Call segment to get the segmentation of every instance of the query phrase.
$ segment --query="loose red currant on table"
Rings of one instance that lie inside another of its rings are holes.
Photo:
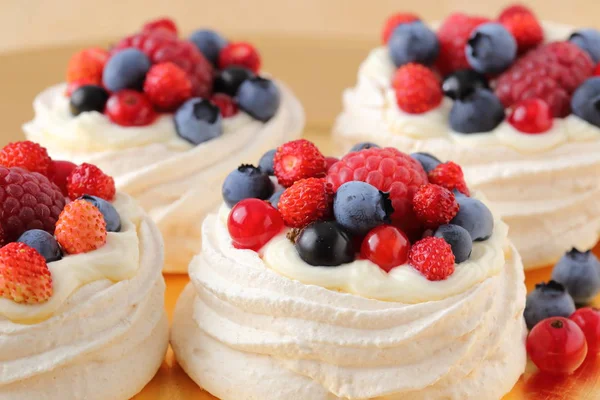
[[[107,102],[105,112],[108,117],[115,123],[122,126],[145,126],[151,124],[156,118],[156,113],[151,102],[144,94],[136,91],[127,89],[118,92],[110,96]]]
[[[367,235],[362,242],[360,250],[361,257],[369,260],[376,264],[383,270],[388,272],[395,267],[402,265],[407,261],[410,248],[410,242],[406,234],[396,227],[389,225],[382,225],[371,230]]]
[[[220,110],[222,117],[225,118],[232,117],[238,113],[238,107],[233,98],[225,94],[221,93],[216,93],[211,97],[210,101],[217,106]]]
[[[509,122],[518,130],[524,133],[535,134],[543,133],[549,130],[553,124],[553,117],[552,112],[547,103],[542,100],[535,98],[531,98],[522,101],[515,105],[508,119]]]
[[[251,44],[244,42],[234,42],[229,44],[221,50],[218,61],[220,69],[224,69],[231,66],[239,66],[247,68],[255,73],[259,72],[261,64],[260,56],[258,52]]]
[[[235,248],[242,249],[249,249],[257,251],[276,235],[284,228],[284,222],[279,212],[271,205],[267,202],[262,200],[250,198],[241,201],[236,204],[231,211],[228,218],[228,230]]]
[[[569,374],[575,371],[583,363],[588,351],[585,335],[579,326],[572,320],[562,317],[552,317],[543,320],[536,325],[529,334],[526,345],[529,356],[536,366],[542,371],[554,374]]]
[[[600,352],[600,310],[589,307],[581,308],[574,312],[570,317],[581,329],[585,335],[589,354],[596,354]]]

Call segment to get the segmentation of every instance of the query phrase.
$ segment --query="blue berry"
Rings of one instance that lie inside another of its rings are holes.
[[[34,249],[44,257],[47,263],[60,260],[62,257],[62,251],[56,239],[49,233],[45,231],[37,229],[33,229],[25,232],[19,237],[17,241],[26,244]]]
[[[461,263],[469,259],[472,251],[472,240],[469,232],[460,226],[451,224],[448,224],[438,227],[434,234],[435,237],[443,238],[450,245],[455,258],[456,264]]]
[[[274,174],[274,157],[277,149],[273,149],[268,151],[263,155],[259,161],[258,167],[265,173],[268,175],[273,176]]]
[[[352,234],[360,236],[365,235],[372,229],[382,224],[390,222],[390,216],[393,212],[393,208],[389,199],[389,195],[380,191],[373,186],[367,183],[359,181],[350,181],[340,186],[337,191],[334,198],[333,207],[334,216],[340,226]]]
[[[442,85],[442,89],[445,95],[446,96],[454,100],[464,98],[478,89],[489,89],[489,85],[485,76],[473,70],[466,69],[456,71],[445,78]]]
[[[574,248],[563,256],[555,266],[552,273],[552,279],[560,283],[565,287],[576,303],[581,304],[587,304],[597,295],[600,290],[600,262],[591,251],[581,252]]]
[[[355,250],[351,238],[336,222],[330,221],[315,221],[304,228],[296,240],[295,247],[301,259],[310,265],[314,266],[331,267],[337,266],[354,261],[355,257]]]
[[[256,76],[252,70],[239,66],[231,66],[218,72],[214,80],[213,89],[215,92],[224,93],[232,97],[237,96],[239,88],[243,82]]]
[[[353,146],[349,151],[349,153],[356,152],[366,149],[375,148],[380,148],[380,146],[374,143],[370,142],[361,142],[363,143],[358,143]]]
[[[200,98],[192,98],[179,107],[174,116],[174,120],[177,134],[184,139],[196,145],[215,138],[222,134],[222,119],[220,109],[208,100]]]
[[[273,195],[268,200],[275,209],[278,209],[278,205],[280,198],[284,191],[285,190],[280,190],[273,193]]]
[[[106,228],[108,232],[119,232],[121,229],[121,220],[119,214],[113,205],[109,202],[105,200],[95,196],[88,195],[84,195],[79,198],[92,203],[102,214],[106,223]]]
[[[151,66],[151,61],[144,53],[137,49],[132,48],[128,48],[118,52],[111,57],[106,64],[103,71],[103,84],[109,91],[114,92],[124,89],[128,89],[141,90],[147,73]]]
[[[493,216],[491,212],[484,203],[476,199],[465,196],[461,196],[456,198],[460,208],[456,216],[452,219],[450,223],[462,227],[468,231],[473,241],[482,241],[487,239],[492,235],[494,224]]]
[[[587,80],[576,90],[571,100],[571,107],[574,114],[593,125],[600,127],[600,77],[595,77]]]
[[[600,31],[590,28],[582,29],[572,34],[569,39],[570,41],[589,54],[594,63],[596,64],[600,62]]]
[[[573,300],[563,285],[552,280],[547,283],[543,283],[537,284],[535,290],[528,295],[526,301],[526,306],[524,312],[525,319],[528,329],[532,329],[537,323],[547,318],[560,316],[568,318],[576,310],[575,305]]]
[[[268,175],[264,173],[259,169],[251,165],[243,164],[228,175],[225,180],[222,187],[222,194],[225,202],[229,207],[233,207],[241,200],[249,198],[256,198],[266,200],[274,193],[274,185]]]
[[[516,57],[517,51],[517,44],[515,39],[502,24],[491,22],[480,25],[476,28],[472,32],[465,48],[465,52],[467,60],[470,66],[476,71],[483,74],[497,74],[504,71],[512,64]]]
[[[75,90],[71,95],[69,105],[71,114],[76,116],[83,112],[88,112],[95,111],[100,113],[104,113],[105,106],[109,96],[105,89],[99,86],[93,85],[84,85]]]
[[[422,166],[424,170],[428,173],[440,164],[442,163],[439,159],[428,153],[422,152],[416,152],[409,155],[414,159],[417,160]]]
[[[489,90],[483,89],[476,89],[473,93],[461,99],[458,99],[454,102],[450,112],[450,124],[453,130],[457,132],[466,134],[488,132],[497,127],[505,119],[505,111],[503,105],[496,95]]]
[[[280,92],[276,85],[270,80],[259,77],[254,77],[244,81],[239,88],[237,96],[237,101],[240,108],[254,118],[263,122],[270,120],[276,113],[279,108],[280,102]]]
[[[214,31],[205,29],[194,31],[189,39],[198,49],[213,65],[217,65],[218,60],[221,49],[225,47],[228,43],[226,39]]]
[[[404,23],[395,28],[388,42],[388,47],[390,55],[397,68],[408,63],[414,62],[427,65],[431,65],[436,59],[439,53],[439,43],[436,34],[421,21],[416,21],[409,23]]]

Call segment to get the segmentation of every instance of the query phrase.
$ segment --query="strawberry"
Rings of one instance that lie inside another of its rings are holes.
[[[388,17],[384,25],[382,33],[382,43],[387,44],[391,35],[396,27],[404,23],[408,23],[420,20],[420,19],[417,15],[410,13],[396,13]]]
[[[171,62],[166,62],[153,65],[147,73],[143,89],[147,97],[153,105],[160,109],[168,111],[173,111],[192,96],[192,86],[185,71],[175,64]]]
[[[12,142],[0,150],[0,165],[7,167],[19,167],[27,170],[31,172],[37,172],[43,175],[47,175],[51,163],[51,159],[48,154],[46,149],[38,144],[30,141]]]
[[[66,79],[69,83],[77,81],[85,81],[91,84],[101,85],[102,81],[102,75],[104,67],[108,59],[109,55],[107,51],[101,48],[88,48],[74,54],[69,61],[67,69],[67,75]]]
[[[72,172],[77,166],[73,163],[68,161],[57,160],[52,162],[48,171],[48,179],[52,182],[59,187],[64,196],[68,196],[67,179]]]
[[[177,36],[178,32],[177,26],[173,20],[169,18],[162,18],[154,20],[148,22],[143,26],[142,31],[144,33],[148,33],[158,31],[156,30],[161,30]]]
[[[231,66],[242,66],[256,73],[260,71],[261,61],[260,56],[257,50],[251,44],[244,42],[231,42],[220,51],[218,63],[221,70]]]
[[[543,42],[544,36],[543,30],[541,25],[534,15],[530,13],[512,13],[500,20],[501,24],[514,36],[518,46],[518,53],[522,54],[531,49],[537,46]]]
[[[440,81],[434,73],[426,67],[422,65],[414,63],[409,63],[399,68],[396,72],[393,79],[392,85],[395,90],[397,104],[403,111],[413,114],[418,114],[426,112],[439,106],[443,98],[443,94]]]
[[[300,139],[286,143],[278,148],[274,157],[274,171],[280,185],[287,187],[291,186],[294,182],[302,179],[314,177],[324,177],[326,170],[326,164],[325,157],[313,143],[304,139]]]
[[[454,273],[455,267],[455,257],[449,244],[444,239],[435,237],[427,237],[414,243],[409,252],[409,264],[415,269],[425,276],[429,281],[437,281],[445,279]]]
[[[286,225],[295,228],[302,228],[314,221],[324,220],[330,217],[332,212],[332,208],[333,192],[330,184],[328,184],[325,178],[309,178],[296,181],[293,185],[286,189],[281,195],[278,205],[278,209]]]
[[[447,189],[438,185],[432,184],[428,184],[421,187],[415,194],[413,201],[413,208],[418,219],[428,228],[435,228],[448,223],[455,217],[459,210],[459,206],[453,193]]]
[[[60,215],[56,225],[55,236],[58,242],[65,252],[69,254],[75,254],[86,253],[97,249],[103,246],[106,242],[107,236],[106,223],[101,211],[90,202],[80,199],[67,204]]]
[[[67,178],[67,190],[71,199],[76,199],[86,194],[98,197],[108,201],[112,201],[116,193],[115,184],[113,178],[103,173],[97,166],[88,163],[84,163],[75,168]]]
[[[37,251],[23,243],[12,242],[0,249],[0,296],[18,303],[33,304],[38,304],[46,302],[53,294],[52,277],[45,260]]]
[[[106,103],[104,114],[113,122],[122,126],[146,126],[151,124],[157,119],[157,113],[146,94],[130,89],[125,89],[111,95]],[[165,100],[169,98],[168,96],[163,98],[157,93],[157,100],[161,101],[161,99]]]
[[[430,183],[441,186],[451,191],[455,189],[468,196],[470,195],[469,190],[464,179],[464,175],[461,167],[457,164],[451,161],[439,165],[429,172],[428,178]]]

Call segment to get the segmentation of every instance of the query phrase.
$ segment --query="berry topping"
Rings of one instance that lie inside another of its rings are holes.
[[[83,85],[73,91],[70,98],[69,103],[70,112],[74,117],[84,112],[90,112],[95,111],[100,113],[104,112],[109,96],[108,92],[102,87],[94,85]]]
[[[486,240],[492,235],[494,226],[494,220],[491,211],[480,201],[473,198],[462,196],[457,196],[456,199],[459,205],[459,211],[455,217],[449,223],[460,226],[469,232],[473,241],[482,241]]]
[[[268,175],[272,176],[275,174],[274,171],[274,159],[276,151],[276,149],[272,149],[263,154],[263,155],[260,159],[258,165],[261,171]]]
[[[178,34],[178,30],[176,25],[172,19],[168,18],[161,18],[149,22],[145,24],[142,29],[142,32],[147,33],[154,32],[160,30],[164,31],[176,36]]]
[[[210,99],[210,101],[218,107],[223,118],[228,118],[233,116],[238,113],[238,107],[233,98],[223,93],[214,93]]]
[[[428,184],[422,186],[415,194],[413,201],[413,208],[416,216],[422,222],[426,228],[435,228],[448,223],[455,217],[459,210],[459,206],[454,195],[450,190],[435,184]]]
[[[310,224],[300,233],[296,240],[295,247],[301,259],[312,266],[333,267],[354,261],[355,257],[355,250],[351,238],[336,222],[330,221],[318,221]]]
[[[267,200],[274,193],[274,185],[267,174],[252,165],[243,164],[228,175],[224,181],[222,188],[222,194],[226,204],[230,207],[232,207],[242,200],[249,198],[257,198],[263,200]]]
[[[94,205],[87,201],[83,200],[76,200],[66,205],[60,216],[56,225],[55,235],[58,242],[64,251],[69,254],[75,254],[86,253],[97,249],[101,247],[106,243],[107,235],[106,224],[103,215]]]
[[[339,159],[335,157],[327,156],[326,158],[325,156],[326,166],[326,172],[330,171],[329,170],[333,165],[339,161]]]
[[[260,56],[258,52],[251,44],[244,42],[233,42],[235,43],[230,43],[220,51],[218,63],[221,70],[231,66],[239,66],[244,67],[256,73],[260,70],[261,62]]]
[[[370,261],[376,264],[383,270],[387,272],[396,267],[405,264],[408,259],[408,255],[410,248],[410,242],[407,236],[400,230],[393,226],[387,225],[383,225],[375,228],[368,233],[362,242],[360,252],[361,257]]]
[[[102,81],[103,70],[108,59],[108,53],[106,50],[99,48],[89,48],[74,54],[69,61],[67,69],[67,75],[66,79],[68,83],[79,81],[84,81],[91,84],[100,84]]]
[[[533,15],[533,14],[532,10],[525,6],[521,4],[514,4],[509,6],[502,10],[502,11],[498,18],[499,21],[502,21],[507,18],[511,17],[516,14],[526,14]]]
[[[395,28],[388,42],[389,52],[392,60],[397,67],[413,62],[428,65],[430,65],[434,63],[439,53],[439,44],[436,34],[420,21],[401,24]]]
[[[444,80],[442,86],[443,93],[448,97],[454,100],[463,99],[472,94],[478,89],[489,89],[489,85],[485,76],[475,71],[468,69],[461,69],[463,70],[458,70],[447,76]]]
[[[33,229],[25,232],[17,239],[17,242],[23,243],[37,251],[41,255],[42,255],[47,263],[48,263],[62,259],[62,250],[53,235],[43,230],[37,229]]]
[[[600,64],[599,62],[596,66],[595,71],[594,69],[594,74],[592,75],[596,76],[600,76]]]
[[[594,63],[595,64],[600,62],[600,31],[590,28],[582,29],[572,34],[569,39],[570,42],[575,44],[583,50],[588,53]]]
[[[279,200],[277,208],[281,214],[286,225],[295,228],[302,228],[314,221],[325,220],[331,216],[333,195],[331,187],[324,178],[308,178],[296,181],[293,185],[285,189]]]
[[[249,249],[257,251],[276,235],[284,228],[284,222],[279,212],[267,202],[259,199],[245,199],[236,204],[231,211],[228,218],[228,229],[234,247],[240,249]]]
[[[240,109],[241,109],[259,121],[266,122],[270,120],[277,112],[279,108],[281,97],[279,90],[275,84],[270,80],[259,77],[254,77],[246,80],[240,85],[237,96],[237,101]]]
[[[461,167],[457,164],[451,161],[441,164],[439,164],[428,173],[429,182],[433,184],[441,186],[451,191],[455,189],[469,197],[470,194],[464,179],[464,175]]]
[[[142,93],[132,90],[126,89],[113,94],[109,98],[106,104],[105,113],[113,123],[123,126],[147,126],[154,122],[157,116],[152,104],[148,98]]]
[[[524,314],[525,319],[528,329],[531,329],[544,319],[552,317],[569,317],[575,310],[575,305],[573,300],[563,285],[552,280],[547,283],[540,283],[536,285],[535,290],[528,294]]]
[[[523,54],[527,51],[541,44],[544,38],[543,28],[535,16],[529,12],[513,12],[500,18],[499,21],[511,34],[515,38],[517,45],[518,53]]]
[[[394,211],[388,194],[380,191],[373,186],[367,183],[359,181],[351,181],[343,184],[336,190],[333,206],[334,215],[336,220],[340,226],[350,233],[361,237],[365,235],[374,228],[385,223],[391,223],[391,215]]]
[[[563,256],[555,266],[552,272],[552,279],[562,284],[572,297],[577,304],[588,304],[600,291],[600,261],[591,251],[581,252],[574,248]]]
[[[83,86],[90,85],[97,86],[101,84],[101,82],[96,82],[90,79],[80,79],[73,82],[68,83],[66,88],[65,91],[65,96],[70,97],[72,96],[73,92],[74,92],[78,89]]]
[[[276,191],[269,199],[268,202],[276,209],[278,209],[279,200],[280,200],[282,193],[283,195],[284,190],[278,190],[280,191]]]
[[[220,53],[223,48],[227,46],[228,43],[226,39],[216,32],[208,29],[204,29],[193,32],[189,39],[198,49],[204,56],[208,60],[215,66],[217,65]]]
[[[543,133],[551,129],[553,125],[553,117],[551,109],[545,101],[535,98],[529,98],[518,103],[514,106],[512,111],[508,118],[508,122],[516,129],[524,133],[533,134]]]
[[[171,61],[153,65],[148,72],[143,87],[144,92],[152,104],[158,108],[164,110],[174,110],[191,97],[192,93],[192,87],[185,71]]]
[[[409,254],[409,264],[415,269],[425,276],[428,280],[433,281],[444,280],[454,273],[455,267],[455,257],[449,244],[443,239],[435,237],[427,237],[416,242],[411,248]]]
[[[141,90],[147,73],[151,66],[151,62],[147,55],[137,49],[129,48],[117,52],[113,54],[106,64],[103,73],[103,84],[109,91],[114,92],[125,89]]]
[[[384,28],[382,32],[382,42],[386,45],[391,36],[393,31],[400,25],[406,23],[410,23],[419,20],[419,17],[414,14],[410,13],[396,13],[387,18],[385,23]]]
[[[236,96],[242,83],[249,79],[256,77],[254,73],[248,69],[240,66],[232,66],[219,71],[214,81],[214,92],[224,93],[232,97]]]
[[[467,60],[470,66],[476,71],[483,74],[497,74],[507,69],[515,59],[517,51],[517,44],[514,38],[506,28],[500,24],[489,22],[481,25],[474,29],[471,33],[465,49]]]
[[[469,232],[460,226],[451,224],[446,224],[437,228],[433,235],[435,237],[442,238],[450,245],[455,258],[455,262],[459,264],[469,259],[472,251],[472,240]]]
[[[33,304],[43,303],[49,300],[53,293],[52,277],[45,260],[37,251],[23,243],[10,243],[0,249],[0,296],[18,303]]]
[[[49,180],[59,187],[65,197],[68,196],[67,181],[68,177],[77,166],[73,163],[68,161],[53,160],[50,165],[47,176]]]
[[[43,175],[47,175],[50,166],[52,162],[45,148],[36,143],[29,141],[12,142],[4,147],[0,150],[0,165],[6,167],[19,167],[27,170],[31,172],[37,172]]]
[[[349,153],[356,152],[366,149],[376,148],[380,148],[380,146],[374,143],[370,142],[361,142],[363,143],[358,143],[353,146],[349,151]]]
[[[274,171],[280,185],[287,187],[291,186],[297,180],[314,177],[320,177],[324,176],[326,169],[325,157],[313,143],[304,139],[297,140],[288,142],[278,147],[274,158]]]
[[[222,117],[219,108],[208,100],[200,98],[192,98],[183,104],[174,114],[174,120],[177,134],[182,138],[193,144],[197,145],[220,136],[223,132],[222,121]]]
[[[417,152],[410,154],[411,157],[419,162],[425,171],[427,174],[436,167],[442,162],[434,156],[428,153],[421,152]]]
[[[426,112],[435,108],[441,103],[443,96],[439,80],[433,72],[421,64],[410,63],[399,68],[395,73],[392,84],[395,91],[397,103],[400,109],[408,113],[414,114],[418,114]]]
[[[505,118],[505,111],[502,103],[496,95],[490,91],[485,89],[476,89],[474,92],[462,98],[457,99],[453,104],[449,116],[451,128],[456,132],[466,134],[487,132],[491,131],[499,125]]]
[[[101,169],[94,165],[86,163],[84,163],[74,169],[67,179],[67,187],[70,199],[76,199],[84,195],[96,196],[108,201],[112,201],[116,193],[115,184],[113,178],[105,174]]]
[[[593,125],[600,127],[600,76],[586,80],[576,91],[572,97],[571,106],[574,114]]]
[[[113,205],[109,202],[96,196],[84,195],[80,199],[90,202],[93,205],[103,214],[104,220],[106,224],[106,228],[107,232],[119,232],[121,229],[121,220],[119,214]]]
[[[569,318],[578,325],[585,335],[588,348],[588,353],[594,355],[600,353],[600,311],[594,308],[587,307],[581,308],[575,311]]]
[[[527,338],[526,345],[527,351],[530,358],[539,369],[547,373],[559,375],[562,374],[566,375],[572,373],[579,368],[585,359],[588,351],[585,335],[576,323],[566,318],[558,317],[544,319],[532,329]]]

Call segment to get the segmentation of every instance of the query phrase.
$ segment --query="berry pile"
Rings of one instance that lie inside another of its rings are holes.
[[[280,104],[280,92],[272,81],[259,76],[261,61],[259,54],[253,46],[244,42],[229,42],[216,32],[209,30],[198,30],[187,39],[178,38],[176,26],[172,20],[164,18],[146,23],[140,32],[122,39],[109,51],[97,48],[85,49],[72,56],[67,69],[67,94],[70,98],[71,113],[75,116],[85,112],[95,111],[105,114],[113,123],[123,126],[144,126],[152,124],[161,113],[173,112],[176,131],[184,139],[194,144],[198,144],[222,134],[222,119],[235,115],[239,108],[256,119],[265,122],[274,116]]]
[[[111,203],[115,195],[114,180],[92,164],[76,165],[66,161],[51,160],[45,148],[29,141],[9,143],[0,150],[0,202],[4,205],[0,211],[0,259],[0,296],[21,303],[32,304],[46,302],[53,294],[52,277],[47,264],[59,260],[65,255],[83,253],[95,250],[106,243],[107,232],[119,232],[121,228],[120,215]]]
[[[460,167],[452,162],[443,163],[428,153],[405,154],[393,148],[382,148],[372,143],[360,143],[339,160],[326,158],[312,142],[302,139],[286,143],[266,153],[259,161],[258,166],[243,165],[231,172],[224,182],[222,192],[226,204],[232,208],[227,221],[233,247],[258,251],[270,240],[287,228],[300,258],[310,265],[332,267],[352,262],[358,257],[369,260],[387,272],[397,267],[408,264],[429,280],[444,280],[454,272],[456,265],[469,259],[474,241],[486,240],[492,235],[494,221],[491,212],[477,199],[471,198]]]
[[[544,44],[544,31],[535,14],[529,8],[519,5],[513,5],[503,10],[496,20],[459,13],[452,14],[442,23],[436,34],[415,15],[408,13],[393,14],[385,23],[382,36],[391,60],[397,68],[391,83],[395,93],[398,107],[406,113],[421,114],[437,108],[445,95],[453,100],[448,122],[454,131],[465,134],[490,132],[508,117],[508,123],[523,134],[539,134],[551,130],[554,118],[563,118],[572,113],[600,128],[600,108],[593,106],[600,94],[600,81],[594,82],[589,78],[600,72],[600,31],[592,29],[581,29],[562,41]]]

